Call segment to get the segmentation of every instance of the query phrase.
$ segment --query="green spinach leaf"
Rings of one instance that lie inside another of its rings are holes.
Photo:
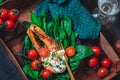
[[[60,18],[58,14],[55,14],[57,15],[53,18],[54,22],[54,26],[53,30],[54,34],[54,37],[56,40],[59,35],[60,22]]]
[[[43,12],[40,17],[41,21],[41,25],[43,30],[44,30],[46,34],[48,33],[47,26],[47,13],[45,12]]]
[[[89,46],[83,45],[79,45],[77,51],[78,54],[80,54],[79,58],[82,59],[83,59],[89,56],[93,55],[93,51],[92,50]]]
[[[72,32],[72,28],[71,19],[69,17],[65,16],[63,19],[63,23],[62,21],[63,24],[62,24],[64,28],[64,29],[66,32],[69,38]]]
[[[29,28],[32,23],[33,22],[29,22],[25,21],[22,23],[27,27],[25,28]]]
[[[69,45],[70,44],[68,39],[64,39],[62,43],[64,47],[65,50]]]
[[[70,45],[75,47],[76,49],[77,43],[76,45],[76,41],[78,34],[79,33],[75,32],[72,31],[70,38],[71,38],[70,41],[71,44]]]
[[[24,39],[24,46],[26,50],[27,53],[30,49],[31,47],[31,42],[27,34]]]
[[[35,15],[32,11],[30,11],[30,15],[32,23],[40,27],[41,26],[41,22],[40,18],[39,18],[36,16]]]
[[[23,69],[23,70],[25,73],[26,74],[32,78],[35,79],[39,79],[39,71],[37,71],[33,70],[29,64],[28,64],[24,66]]]
[[[59,31],[59,35],[57,39],[58,39],[59,42],[61,42],[66,39],[67,35],[66,36],[65,30],[60,28],[58,31]]]

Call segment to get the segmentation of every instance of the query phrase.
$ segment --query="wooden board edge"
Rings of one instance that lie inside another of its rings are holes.
[[[112,47],[106,39],[102,33],[100,33],[100,44],[103,50],[107,55],[113,62],[114,63],[113,66],[115,64],[120,60],[116,53],[113,49]],[[103,79],[104,80],[109,80],[116,76],[117,76],[118,73],[114,72],[111,72],[108,76]]]
[[[20,73],[24,80],[28,80],[27,76],[25,74],[19,64],[14,56],[7,46],[1,38],[0,37],[0,42],[6,51],[7,54],[11,61],[12,63],[13,61],[13,63],[16,67]]]
[[[106,39],[102,33],[100,33],[100,43],[102,48],[110,59],[114,62],[118,62],[120,60],[116,53],[113,49],[112,47]]]

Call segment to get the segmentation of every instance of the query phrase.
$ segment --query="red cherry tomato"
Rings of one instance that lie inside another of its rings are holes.
[[[4,21],[0,18],[0,25],[4,25]]]
[[[20,15],[19,10],[15,9],[11,9],[9,12],[8,17],[12,20],[16,21],[19,17]]]
[[[99,57],[101,52],[101,51],[100,47],[95,45],[96,46],[92,46],[91,48],[93,51],[95,56]]]
[[[8,12],[10,12],[6,9],[2,9],[4,8],[0,9],[0,18],[4,20],[8,18]]]
[[[97,73],[98,75],[99,76],[103,78],[107,76],[109,74],[109,70],[107,68],[103,67],[102,67],[100,68],[99,68]]]
[[[93,56],[89,58],[88,61],[88,66],[91,67],[96,67],[98,65],[99,61],[97,57]]]
[[[67,56],[71,57],[75,55],[76,53],[76,51],[74,47],[72,46],[70,46],[66,48],[65,51]]]
[[[42,57],[48,57],[50,53],[50,50],[49,49],[45,47],[46,48],[42,47],[40,50],[39,56],[40,55]]]
[[[103,58],[101,62],[101,65],[104,67],[108,67],[112,66],[112,62],[111,59],[107,58]]]
[[[46,69],[45,68],[42,72],[42,77],[45,79],[50,79],[52,76],[52,72],[50,70]]]
[[[10,20],[6,20],[5,23],[5,27],[6,25],[5,29],[7,30],[11,30],[15,28],[15,22],[9,19]]]
[[[34,60],[31,62],[31,66],[33,70],[40,70],[42,66],[42,64],[40,60]]]
[[[29,58],[32,60],[36,59],[37,57],[38,59],[38,54],[36,50],[34,49],[30,49],[28,52],[27,57],[28,55],[28,59]]]

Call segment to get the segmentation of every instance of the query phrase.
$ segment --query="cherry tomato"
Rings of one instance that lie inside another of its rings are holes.
[[[40,60],[34,60],[31,62],[31,66],[33,70],[40,70],[42,66],[42,64]]]
[[[30,49],[28,52],[27,57],[28,55],[28,59],[29,58],[32,60],[36,59],[37,57],[38,59],[38,54],[36,50],[34,49]]]
[[[0,18],[0,25],[4,25],[4,21]]]
[[[2,9],[4,8],[0,9],[0,18],[2,18],[4,20],[8,18],[8,12],[10,12],[6,9]]]
[[[93,56],[89,58],[88,61],[88,66],[91,67],[96,67],[98,65],[99,61],[97,57]]]
[[[101,65],[104,67],[108,67],[112,66],[112,62],[111,59],[107,58],[103,58],[101,62]]]
[[[76,51],[74,47],[72,46],[70,46],[66,48],[65,51],[67,56],[71,57],[75,55],[76,53]]]
[[[101,51],[100,47],[95,45],[96,46],[92,46],[91,48],[93,51],[95,56],[99,57],[101,52]]]
[[[52,76],[52,72],[50,70],[46,69],[45,68],[42,72],[42,77],[45,79],[50,79]]]
[[[107,76],[109,74],[109,70],[107,68],[103,67],[102,67],[100,68],[99,68],[97,73],[98,75],[99,76],[103,78]]]
[[[50,53],[50,50],[48,48],[44,47],[43,46],[40,50],[40,53],[39,53],[41,57],[48,57]]]
[[[11,30],[15,28],[15,22],[9,19],[5,21],[5,27],[6,25],[5,29],[7,30]]]
[[[20,15],[19,10],[15,9],[11,9],[9,12],[8,17],[12,20],[16,21],[19,17]]]

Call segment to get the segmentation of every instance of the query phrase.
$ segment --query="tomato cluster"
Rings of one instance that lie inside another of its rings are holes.
[[[43,57],[47,57],[48,56],[50,51],[46,48],[41,48],[40,51],[42,53],[38,54],[38,52],[34,49],[30,49],[27,54],[28,58],[33,61],[31,63],[31,68],[34,70],[41,70],[42,68],[42,63],[40,59],[39,60],[39,55]],[[43,69],[42,73],[42,77],[45,79],[50,79],[52,76],[52,72],[51,71],[47,69]]]
[[[89,57],[87,62],[89,67],[92,68],[97,69],[97,73],[99,77],[100,76],[102,78],[106,77],[109,73],[109,70],[112,65],[112,63],[111,59],[104,55],[104,57],[102,54],[103,52],[100,47],[95,45],[96,46],[91,46],[92,51],[93,49],[94,55],[90,57]]]
[[[8,30],[13,30],[15,27],[16,22],[20,15],[19,10],[15,9],[10,9],[10,10],[3,8],[1,8],[0,11],[0,28],[2,28]]]

